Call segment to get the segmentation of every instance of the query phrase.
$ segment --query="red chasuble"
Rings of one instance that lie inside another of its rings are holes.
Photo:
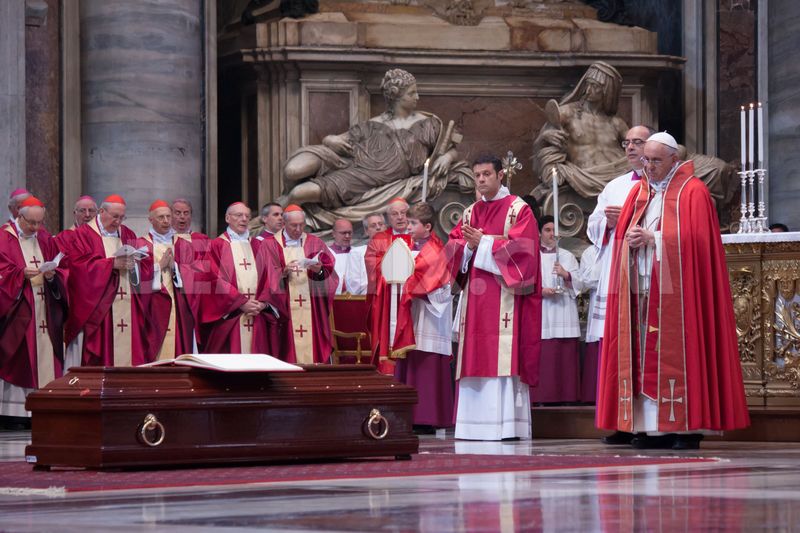
[[[410,249],[412,245],[410,235],[404,234],[394,234],[392,227],[386,230],[375,234],[368,244],[365,254],[365,261],[368,283],[367,293],[368,321],[372,343],[373,355],[372,364],[376,365],[381,372],[394,375],[394,363],[390,360],[414,348],[413,332],[402,332],[406,336],[398,339],[392,352],[389,347],[391,288],[390,284],[386,283],[381,271],[381,261],[394,240],[399,238],[405,240]]]
[[[70,314],[65,329],[65,341],[68,345],[83,331],[82,365],[91,366],[134,366],[153,361],[164,338],[171,305],[168,297],[160,292],[153,293],[148,286],[139,283],[133,270],[126,274],[113,268],[114,258],[107,254],[113,246],[128,244],[135,247],[137,243],[135,233],[125,226],[119,226],[120,239],[112,245],[100,233],[96,219],[76,229],[69,268],[68,291],[71,303]],[[152,257],[139,261],[139,278],[152,279]]]
[[[402,291],[402,295],[397,313],[397,322],[391,358],[396,359],[405,358],[406,353],[416,347],[412,309],[413,298],[427,298],[428,294],[440,288],[450,282],[450,274],[443,244],[436,234],[432,234],[429,240],[420,250],[415,259],[415,267],[414,272],[404,285]],[[383,294],[390,294],[389,290]],[[388,327],[386,333],[388,337]]]
[[[749,426],[726,261],[715,209],[706,186],[694,174],[692,161],[682,164],[666,188],[660,224],[662,239],[661,261],[653,260],[647,315],[648,326],[644,357],[639,353],[638,286],[635,256],[624,237],[627,231],[643,220],[650,197],[650,186],[644,180],[632,190],[622,210],[614,238],[612,271],[599,380],[598,427],[633,432],[634,395],[643,394],[658,404],[658,431],[731,430]]]
[[[334,268],[334,259],[325,243],[315,236],[303,233],[301,237],[302,247],[285,247],[285,232],[272,239],[265,239],[259,242],[261,250],[269,250],[274,255],[281,272],[293,260],[317,257],[323,265],[318,275],[307,269],[301,269],[286,276],[282,276],[281,292],[285,295],[285,300],[288,307],[288,322],[282,330],[282,337],[280,357],[290,363],[308,364],[329,362],[332,346],[332,337],[330,325],[330,313],[338,281]]]
[[[159,285],[160,291],[170,299],[171,310],[165,327],[165,336],[161,347],[157,354],[157,359],[171,359],[183,354],[192,353],[195,327],[195,316],[192,305],[192,300],[185,291],[187,283],[191,289],[194,279],[194,274],[191,262],[185,266],[178,262],[178,256],[185,261],[193,261],[194,253],[191,243],[183,239],[174,237],[172,248],[175,259],[173,267],[178,266],[183,287],[176,287],[172,269],[166,272],[160,271],[161,281]],[[137,247],[146,246],[151,259],[155,263],[161,259],[164,247],[159,249],[160,253],[154,254],[154,247],[150,234],[137,241]],[[147,278],[141,280],[142,285],[152,290],[154,269]],[[184,276],[184,272],[188,277],[188,281]]]
[[[474,266],[475,254],[471,258],[467,274],[460,273],[466,243],[461,230],[462,222],[452,231],[446,248],[452,275],[462,288],[461,318],[456,378],[520,376],[524,383],[535,387],[538,381],[538,368],[541,331],[541,295],[538,227],[530,208],[518,197],[511,195],[490,202],[478,201],[466,209],[462,221],[482,230],[484,234],[493,238],[492,256],[500,272],[500,276]]]
[[[34,388],[44,385],[41,381],[60,377],[62,373],[64,352],[63,345],[63,326],[67,310],[67,296],[64,269],[57,268],[53,279],[47,282],[41,274],[29,280],[24,277],[24,268],[39,268],[41,260],[50,261],[59,253],[54,239],[44,229],[37,232],[38,251],[27,262],[14,225],[8,224],[0,230],[0,379],[19,387]],[[46,361],[40,358],[47,357]]]
[[[211,241],[207,255],[209,271],[208,275],[209,291],[202,294],[199,314],[201,337],[204,353],[263,353],[277,355],[280,348],[276,331],[279,320],[284,321],[286,316],[285,299],[280,296],[280,272],[275,264],[265,260],[266,256],[253,248],[250,242],[232,242],[226,232]],[[255,317],[245,317],[239,308],[252,296],[276,308],[281,318],[276,318],[268,306]],[[249,254],[234,250],[231,246],[241,246],[244,251],[250,250]],[[238,257],[238,261],[234,261],[234,255]]]

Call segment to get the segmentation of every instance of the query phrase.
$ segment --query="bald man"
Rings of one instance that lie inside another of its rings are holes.
[[[23,429],[29,415],[24,409],[25,397],[31,390],[45,385],[62,374],[64,357],[63,334],[63,323],[67,308],[64,271],[59,268],[49,268],[59,252],[55,241],[43,228],[46,207],[36,197],[29,196],[19,204],[16,221],[0,230],[0,339],[0,426],[9,429]]]
[[[59,233],[55,238],[60,250],[68,257],[75,235],[75,230],[82,225],[87,223],[94,219],[97,214],[98,209],[95,200],[90,196],[84,196],[80,197],[75,203],[73,211],[73,224],[68,228]],[[68,266],[66,262],[64,266]]]
[[[332,233],[334,241],[329,248],[335,260],[335,270],[339,279],[335,294],[341,294],[344,292],[350,292],[349,287],[346,286],[346,279],[348,275],[349,260],[352,248],[353,227],[351,221],[344,219],[339,219],[334,222]]]

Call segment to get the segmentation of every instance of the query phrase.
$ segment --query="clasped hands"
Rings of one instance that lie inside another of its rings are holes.
[[[265,308],[267,304],[259,301],[251,297],[239,308],[245,316],[256,316]]]
[[[481,239],[484,235],[482,229],[475,228],[467,224],[462,224],[462,233],[467,245],[470,250],[476,250],[480,243]]]
[[[625,237],[630,247],[636,249],[641,247],[655,244],[655,234],[648,230],[639,226],[635,226],[626,233]]]

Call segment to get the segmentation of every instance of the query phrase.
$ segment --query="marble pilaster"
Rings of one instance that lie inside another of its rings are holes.
[[[2,202],[0,209],[3,219],[7,217],[6,202],[10,192],[15,188],[25,186],[26,159],[25,110],[25,0],[6,0],[0,3],[0,79],[0,153],[0,198]]]
[[[123,194],[128,204],[128,224],[141,233],[147,226],[147,207],[156,198],[172,199],[179,196],[188,198],[195,206],[195,225],[203,227],[205,166],[204,141],[204,0],[152,0],[132,2],[124,0],[85,0],[80,5],[81,46],[82,166],[88,192],[101,199],[111,193]]]

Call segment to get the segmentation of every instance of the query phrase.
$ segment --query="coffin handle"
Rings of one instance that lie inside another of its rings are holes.
[[[139,435],[141,442],[149,446],[154,447],[158,446],[163,443],[165,436],[165,430],[163,425],[158,420],[154,414],[147,414],[144,419],[139,431]],[[154,432],[153,441],[149,436],[149,432]]]
[[[365,423],[365,428],[368,436],[376,440],[382,440],[388,435],[389,429],[389,423],[387,419],[383,417],[378,409],[372,409]]]

